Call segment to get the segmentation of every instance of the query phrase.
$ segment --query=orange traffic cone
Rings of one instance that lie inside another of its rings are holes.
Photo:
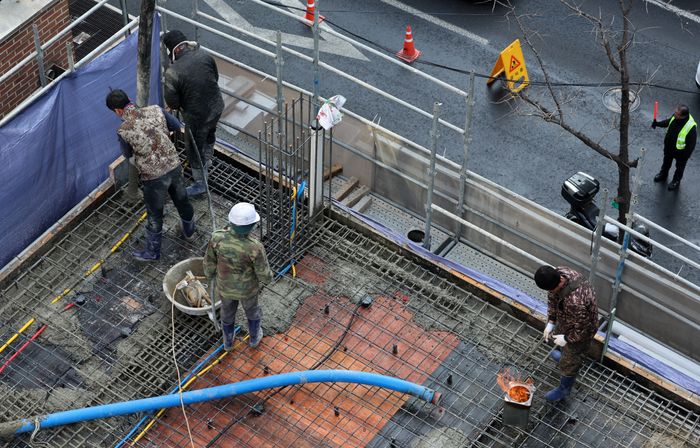
[[[408,63],[412,63],[414,61],[420,56],[421,52],[415,48],[413,40],[412,31],[409,24],[406,29],[406,33],[404,42],[403,49],[396,54],[398,58]]]
[[[305,19],[311,21],[309,22],[314,22],[315,10],[315,0],[307,0],[307,8],[306,10]],[[325,20],[324,16],[319,15],[319,24]],[[313,25],[308,25],[311,26]]]

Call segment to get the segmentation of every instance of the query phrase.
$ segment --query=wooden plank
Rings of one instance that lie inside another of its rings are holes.
[[[330,170],[326,167],[324,168],[323,175],[323,180],[328,180],[331,176],[335,176],[341,173],[343,169],[343,168],[341,164],[333,164]]]
[[[363,184],[359,189],[354,190],[351,195],[348,196],[342,203],[349,207],[353,207],[357,203],[365,196],[370,192],[369,188]]]
[[[367,195],[363,197],[351,208],[354,208],[352,209],[361,213],[365,211],[371,204],[372,200],[372,196],[368,195]]]
[[[345,181],[345,182],[339,189],[334,196],[334,199],[341,201],[350,194],[350,192],[358,186],[359,180],[355,177],[351,177]]]

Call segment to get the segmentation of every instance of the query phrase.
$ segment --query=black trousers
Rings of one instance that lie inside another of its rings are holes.
[[[672,165],[674,158],[676,161],[676,166],[672,181],[679,182],[682,180],[685,168],[692,152],[684,153],[684,150],[675,150],[673,151],[664,151],[664,156],[660,172],[661,175],[667,176]]]
[[[143,181],[143,193],[145,205],[148,215],[147,228],[154,233],[160,233],[163,225],[163,212],[166,199],[166,194],[170,196],[181,218],[187,221],[191,221],[194,215],[194,209],[188,198],[184,183],[181,167],[178,167],[163,175],[158,178],[147,181]]]
[[[213,120],[207,123],[199,124],[188,124],[189,129],[196,145],[196,152],[190,136],[186,136],[186,154],[191,168],[201,170],[203,164],[206,166],[213,156],[213,150],[216,139],[216,128],[220,115]],[[199,152],[199,158],[197,155]]]

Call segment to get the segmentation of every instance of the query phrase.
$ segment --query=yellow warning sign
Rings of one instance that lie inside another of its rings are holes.
[[[508,89],[513,92],[517,92],[523,89],[528,84],[529,79],[519,39],[517,39],[501,52],[489,78],[486,83],[491,85],[499,76],[504,75]]]

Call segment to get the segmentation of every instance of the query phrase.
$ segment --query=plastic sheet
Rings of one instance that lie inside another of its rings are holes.
[[[412,242],[405,236],[397,233],[380,223],[334,200],[333,205],[352,215],[380,232],[395,243],[408,248],[417,253],[448,269],[462,273],[517,302],[544,316],[547,316],[547,304],[528,295],[519,290],[479,272],[432,253],[421,246]],[[688,391],[700,395],[700,382],[657,359],[613,336],[609,343],[609,349],[615,352]],[[603,332],[597,333],[604,336]]]
[[[700,395],[700,382],[689,376],[658,360],[652,356],[625,342],[620,340],[615,337],[611,337],[608,346],[609,350],[613,351],[638,364],[677,385],[697,395]]]
[[[2,183],[0,190],[0,266],[4,266],[108,177],[108,165],[120,155],[116,131],[120,121],[105,105],[105,97],[111,88],[121,88],[135,99],[137,34],[133,33],[121,43],[61,80],[0,129],[0,176]],[[160,55],[159,44],[160,20],[157,16],[154,21],[152,46],[150,99],[152,103],[162,104],[159,74]]]

